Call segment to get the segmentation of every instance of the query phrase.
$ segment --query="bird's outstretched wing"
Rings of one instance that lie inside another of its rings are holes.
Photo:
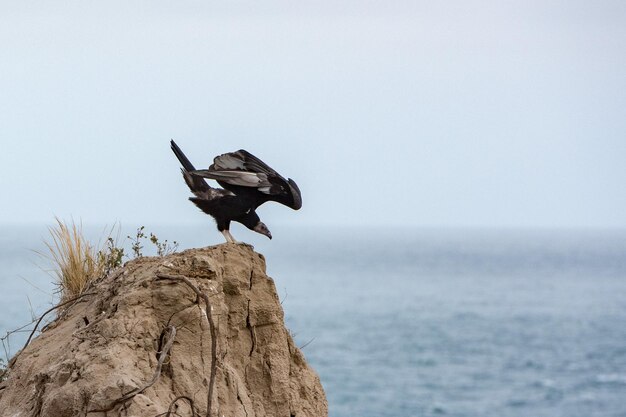
[[[183,152],[173,140],[171,140],[171,148],[174,153],[181,164],[182,165],[181,172],[185,181],[189,188],[196,197],[200,199],[208,200],[234,194],[226,190],[211,188],[204,179],[190,173],[196,169]]]
[[[238,187],[244,187],[257,190],[260,194],[260,204],[266,201],[275,201],[297,210],[302,206],[301,193],[295,181],[283,177],[261,160],[245,150],[223,154],[214,158],[214,162],[208,169],[191,171],[196,176],[217,180],[225,188],[236,192]]]

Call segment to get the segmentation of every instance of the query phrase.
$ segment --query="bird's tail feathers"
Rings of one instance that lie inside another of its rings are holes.
[[[193,171],[196,169],[195,168],[175,142],[172,140],[170,141],[171,145],[171,148],[174,153],[181,164],[186,171]]]
[[[182,151],[172,139],[171,142],[171,148],[174,153],[182,166],[181,171],[184,179],[186,183],[190,189],[193,193],[202,193],[211,188],[204,179],[197,176],[191,174],[190,171],[194,171],[195,168]]]

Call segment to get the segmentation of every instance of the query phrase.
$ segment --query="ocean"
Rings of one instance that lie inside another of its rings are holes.
[[[250,241],[267,259],[268,273],[274,280],[284,307],[287,325],[311,366],[318,372],[327,395],[331,417],[395,417],[420,416],[497,417],[518,416],[609,417],[626,416],[626,231],[576,230],[508,230],[329,228],[306,229],[284,226],[272,228],[274,241],[254,237],[246,230],[234,229],[234,237]],[[32,316],[48,308],[54,300],[54,289],[45,270],[47,262],[32,250],[43,250],[41,238],[47,234],[44,226],[0,226],[0,335],[30,321]],[[205,223],[198,226],[159,226],[152,228],[161,239],[178,240],[182,249],[221,243],[221,236]],[[9,336],[12,351],[19,349],[23,334]]]

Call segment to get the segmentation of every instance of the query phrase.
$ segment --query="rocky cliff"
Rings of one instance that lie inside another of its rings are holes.
[[[147,416],[207,416],[207,404],[211,403],[210,416],[245,417],[327,417],[327,401],[318,377],[308,365],[284,325],[282,309],[272,279],[266,275],[264,257],[246,246],[226,244],[207,248],[190,250],[161,258],[138,258],[97,282],[87,293],[92,293],[68,305],[51,324],[16,357],[7,380],[0,385],[0,416]]]

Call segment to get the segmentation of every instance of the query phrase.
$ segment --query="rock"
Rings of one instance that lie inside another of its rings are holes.
[[[246,246],[226,244],[202,249],[194,249],[160,258],[138,258],[102,279],[89,291],[98,294],[85,297],[69,307],[17,357],[11,368],[8,379],[0,385],[0,416],[86,416],[92,417],[109,415],[145,416],[153,417],[166,412],[175,398],[183,396],[190,398],[198,415],[206,415],[207,397],[211,366],[211,337],[203,302],[196,303],[196,294],[182,282],[156,278],[158,274],[184,275],[209,298],[217,335],[217,365],[211,415],[235,417],[323,417],[328,415],[326,398],[318,376],[308,365],[284,325],[284,316],[272,279],[265,274],[265,258]],[[154,384],[120,404],[115,401],[145,386],[155,375],[160,352],[167,340],[167,329],[172,324],[176,329],[174,342]],[[190,402],[181,398],[174,407],[179,416],[192,416]]]

